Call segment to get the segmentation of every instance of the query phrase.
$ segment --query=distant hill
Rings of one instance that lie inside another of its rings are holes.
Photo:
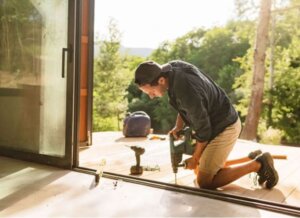
[[[137,56],[145,57],[149,56],[154,49],[150,48],[133,48],[121,46],[120,51],[121,54],[127,54]],[[94,48],[94,57],[97,57],[99,53],[99,46],[95,45]]]

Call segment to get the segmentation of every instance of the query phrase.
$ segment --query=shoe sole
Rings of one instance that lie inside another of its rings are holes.
[[[263,157],[264,155],[265,161],[261,160],[260,163],[263,164],[263,161],[266,165],[267,163],[267,166],[261,166],[266,168],[270,170],[271,170],[274,178],[274,182],[272,182],[272,184],[271,185],[269,180],[265,178],[261,179],[263,178],[259,176],[259,184],[262,185],[265,181],[266,183],[266,188],[270,189],[274,187],[278,182],[279,178],[278,174],[274,166],[274,162],[272,156],[271,157],[270,153],[267,152],[262,154]]]

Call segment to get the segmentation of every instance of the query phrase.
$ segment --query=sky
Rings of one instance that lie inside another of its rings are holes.
[[[234,16],[234,0],[95,0],[95,34],[98,38],[103,39],[108,36],[107,29],[109,18],[114,18],[117,22],[118,28],[121,33],[121,44],[126,47],[158,48],[159,44],[166,40],[171,41],[179,37],[196,28],[209,28],[215,26],[223,25]]]

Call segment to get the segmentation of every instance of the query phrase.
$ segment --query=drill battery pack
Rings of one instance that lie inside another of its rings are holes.
[[[151,125],[151,120],[149,116],[146,112],[142,111],[138,111],[131,113],[127,114],[126,118],[124,119],[123,126],[123,135],[126,137],[145,137],[150,133]]]

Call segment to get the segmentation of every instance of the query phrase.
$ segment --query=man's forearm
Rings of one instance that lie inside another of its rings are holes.
[[[193,158],[198,162],[202,154],[202,153],[204,150],[207,144],[207,140],[206,142],[199,142],[197,141],[195,146],[195,150],[193,154]]]
[[[178,113],[176,121],[176,126],[178,129],[182,129],[184,125],[183,119],[181,117],[179,113]]]

